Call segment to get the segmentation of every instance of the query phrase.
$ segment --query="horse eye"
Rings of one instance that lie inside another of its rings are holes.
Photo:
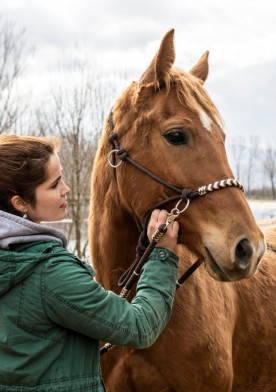
[[[189,139],[188,136],[187,132],[186,132],[181,128],[176,128],[169,130],[164,136],[167,141],[171,144],[176,145],[187,144]]]

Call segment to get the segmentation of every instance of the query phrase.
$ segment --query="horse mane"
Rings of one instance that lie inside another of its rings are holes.
[[[215,122],[222,128],[224,124],[223,120],[218,110],[203,86],[203,81],[190,73],[182,71],[182,70],[172,66],[169,73],[163,77],[162,83],[158,80],[139,87],[139,82],[134,82],[128,87],[117,101],[114,107],[115,111],[120,106],[120,111],[123,116],[117,115],[124,124],[123,117],[127,115],[129,121],[130,116],[133,115],[133,122],[136,113],[141,111],[140,115],[145,121],[149,121],[150,110],[149,112],[150,103],[145,103],[145,96],[150,92],[158,93],[158,91],[165,90],[166,94],[169,94],[172,89],[175,89],[177,98],[180,104],[184,106],[193,113],[198,115],[202,110]]]
[[[176,67],[170,69],[171,70],[170,74],[172,82],[166,86],[168,93],[170,90],[172,85],[176,84],[176,90],[178,99],[181,104],[185,106],[193,112],[198,114],[200,110],[204,110],[211,118],[221,126],[223,125],[223,120],[218,110],[214,104],[206,90],[203,87],[203,81],[189,73],[184,72]]]

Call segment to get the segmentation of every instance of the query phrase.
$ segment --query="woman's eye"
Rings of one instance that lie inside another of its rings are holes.
[[[53,189],[55,189],[57,187],[58,183],[57,181],[56,183],[55,183],[50,187]]]
[[[167,141],[171,144],[176,145],[187,144],[189,139],[188,134],[186,131],[181,128],[178,129],[176,128],[168,131],[164,136]]]

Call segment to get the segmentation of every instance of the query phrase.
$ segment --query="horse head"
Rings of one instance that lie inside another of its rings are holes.
[[[108,121],[102,143],[104,154],[108,155],[112,148],[107,139],[111,131],[115,133],[120,146],[132,160],[138,163],[159,178],[179,189],[196,189],[201,186],[234,177],[229,166],[225,149],[225,134],[223,130],[223,122],[219,113],[204,87],[204,83],[208,75],[208,51],[203,55],[198,62],[188,73],[173,66],[175,58],[174,38],[174,29],[165,35],[157,52],[151,63],[138,81],[131,84],[113,106],[113,118]],[[179,243],[183,244],[199,257],[204,258],[208,271],[213,278],[222,281],[234,281],[252,276],[256,271],[265,249],[264,237],[257,225],[242,191],[235,186],[209,193],[192,201],[187,209],[178,219],[180,226]],[[159,202],[175,195],[174,190],[159,183],[133,165],[123,162],[116,170],[115,176],[110,181],[116,182],[116,191],[124,210],[141,222],[151,208]],[[169,202],[166,209],[174,208],[175,203]],[[106,163],[103,170],[113,171]]]

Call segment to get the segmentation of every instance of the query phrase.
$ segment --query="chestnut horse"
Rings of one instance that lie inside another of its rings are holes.
[[[102,371],[108,391],[165,392],[173,391],[198,392],[235,392],[276,391],[276,280],[275,243],[269,246],[261,263],[265,248],[264,236],[255,221],[242,191],[235,186],[211,192],[192,201],[186,211],[179,216],[180,231],[178,248],[180,273],[184,272],[197,257],[205,258],[203,263],[176,293],[171,321],[151,348],[140,350],[117,347],[102,356]],[[126,150],[130,158],[164,181],[180,189],[196,189],[200,186],[233,177],[226,157],[221,117],[203,86],[208,74],[208,52],[204,54],[188,74],[173,66],[175,56],[173,37],[175,31],[171,30],[165,36],[156,55],[138,82],[133,82],[116,102],[113,108],[113,121],[107,121],[100,142],[93,169],[89,235],[93,264],[97,271],[97,278],[105,288],[119,292],[117,284],[118,279],[134,260],[139,233],[138,228],[150,209],[159,202],[175,195],[174,190],[156,181],[123,158],[122,154],[116,157],[116,169],[110,168],[111,146],[110,131],[115,133],[120,147]],[[169,211],[176,203],[169,202],[166,207]]]

